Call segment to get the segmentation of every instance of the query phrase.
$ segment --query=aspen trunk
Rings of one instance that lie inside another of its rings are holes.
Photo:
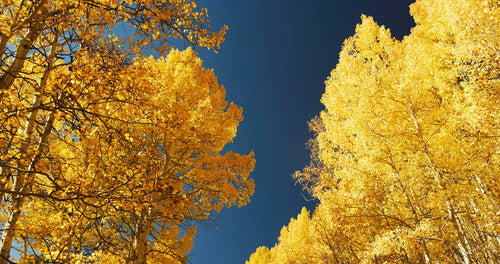
[[[7,264],[8,260],[10,257],[10,252],[11,248],[15,235],[15,230],[17,226],[17,223],[21,213],[21,209],[25,201],[25,197],[17,194],[13,198],[13,204],[10,210],[10,215],[8,221],[4,227],[4,230],[0,242],[0,264]],[[19,191],[23,191],[21,188]]]
[[[7,264],[8,260],[10,257],[10,252],[15,235],[15,231],[17,227],[18,220],[20,216],[22,208],[27,197],[22,193],[30,193],[33,182],[32,179],[34,175],[32,171],[40,158],[46,145],[50,133],[52,129],[52,125],[54,120],[54,113],[52,113],[47,121],[39,142],[37,149],[38,154],[33,157],[27,169],[28,173],[20,172],[18,171],[13,188],[12,201],[9,218],[4,228],[0,242],[0,264]]]
[[[463,260],[465,264],[470,264],[471,262],[470,252],[471,252],[469,244],[467,239],[463,232],[463,230],[461,224],[456,216],[454,209],[448,201],[447,205],[449,216],[452,222],[453,226],[458,232],[458,240],[457,242],[460,253]]]
[[[152,226],[152,222],[150,218],[151,216],[151,208],[143,209],[136,223],[135,231],[134,246],[132,256],[133,256],[132,260],[132,264],[147,264],[148,246],[147,244],[148,240],[148,236],[151,230]]]
[[[41,134],[37,148],[37,154],[32,159],[26,170],[21,161],[22,157],[18,160],[14,174],[14,183],[12,189],[12,200],[10,208],[10,215],[8,220],[4,227],[4,231],[0,240],[0,264],[6,264],[10,256],[10,251],[14,238],[18,220],[20,216],[26,197],[23,193],[30,193],[33,182],[32,179],[34,175],[32,171],[44,151],[49,136],[52,129],[52,125],[54,121],[54,112],[52,112],[49,117]],[[24,156],[30,144],[32,144],[32,139],[37,116],[38,114],[38,109],[41,104],[41,99],[39,95],[37,95],[33,105],[33,110],[28,118],[24,134],[25,138],[21,145],[19,152]],[[46,70],[41,80],[40,87],[45,87],[51,68],[50,63],[49,66]],[[52,50],[51,55],[55,55],[55,50]]]
[[[14,179],[14,183],[12,189],[11,205],[9,209],[10,213],[8,220],[4,227],[0,241],[0,264],[6,264],[10,256],[10,252],[15,230],[22,206],[24,202],[24,197],[19,194],[25,190],[24,188],[25,174],[25,170],[21,164],[22,156],[18,162],[16,170],[13,175]],[[25,138],[21,145],[20,150],[21,155],[25,154],[28,147],[32,140],[31,140],[35,124],[39,106],[41,102],[40,96],[36,96],[34,104],[34,110],[30,113],[24,133]]]
[[[33,140],[39,109],[42,102],[41,95],[36,93],[33,105],[33,109],[29,115],[23,135],[24,139],[21,144],[19,150],[21,157],[17,162],[13,177],[14,183],[12,189],[9,220],[5,224],[0,241],[0,264],[6,264],[10,256],[10,252],[15,235],[15,232],[22,208],[26,199],[26,193],[30,193],[33,183],[33,179],[35,175],[32,171],[46,149],[47,142],[51,131],[54,120],[54,111],[51,112],[41,135],[36,150],[36,154],[31,159],[28,166],[23,165],[21,159],[29,159],[26,155],[28,147],[34,143]],[[36,39],[41,33],[43,25],[39,22],[34,22],[34,24],[20,44],[16,53],[16,58],[6,74],[0,78],[0,89],[7,89],[14,81],[24,64],[27,53]],[[51,52],[47,60],[48,64],[40,80],[39,89],[41,91],[45,88],[52,69],[52,64],[58,48],[58,34],[55,35],[55,43],[52,47]],[[35,11],[34,19],[37,19],[39,11],[44,11],[47,1],[45,0],[40,2]]]
[[[457,244],[459,249],[459,253],[462,259],[465,264],[470,264],[471,262],[470,252],[471,252],[469,243],[465,235],[461,224],[455,214],[455,210],[452,205],[448,199],[446,199],[446,208],[448,212],[449,218],[453,226],[457,232],[458,237]],[[412,118],[419,137],[422,142],[421,149],[427,160],[433,175],[433,179],[436,183],[439,189],[443,190],[445,189],[442,183],[443,177],[436,167],[431,156],[430,152],[424,139],[422,135],[422,131],[418,123],[417,119],[413,110],[409,108],[409,113]]]
[[[11,172],[10,168],[7,166],[0,166],[0,186],[2,190],[0,192],[0,199],[4,200],[6,188],[7,178]],[[5,149],[6,151],[10,149],[12,145],[12,142],[16,136],[16,132],[10,132],[12,133],[10,137],[9,141],[5,147]],[[3,154],[5,153],[0,153]]]
[[[31,28],[29,32],[21,41],[18,46],[16,53],[16,58],[4,75],[0,79],[0,90],[5,90],[9,88],[13,84],[19,73],[22,69],[28,53],[31,49],[33,43],[36,38],[40,35],[41,31],[41,25],[39,26],[35,26]]]
[[[3,60],[4,56],[5,56],[4,51],[5,53],[5,49],[10,38],[7,36],[3,35],[1,36],[0,37],[0,61]]]

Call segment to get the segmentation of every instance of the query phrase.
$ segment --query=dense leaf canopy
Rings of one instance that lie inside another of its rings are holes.
[[[178,263],[186,261],[197,228],[190,224],[211,219],[211,214],[225,207],[245,205],[253,193],[253,181],[248,177],[254,166],[253,153],[243,155],[223,150],[224,146],[232,141],[242,117],[242,109],[225,101],[225,88],[219,84],[213,72],[203,67],[202,62],[191,48],[181,51],[171,49],[168,42],[179,37],[193,47],[204,47],[216,51],[224,39],[225,27],[218,32],[211,30],[206,10],[200,8],[192,1],[175,0],[169,1],[121,1],[117,0],[47,1],[6,0],[0,3],[0,177],[0,189],[2,196],[0,255],[0,263],[8,263],[12,251],[18,250],[17,263]],[[134,33],[127,37],[121,36],[119,27]],[[157,58],[143,56],[149,49]]]
[[[326,82],[326,88],[322,99],[325,109],[310,125],[316,136],[312,140],[312,164],[294,175],[320,203],[311,216],[304,210],[283,229],[276,246],[270,249],[260,248],[252,255],[247,263],[500,263],[500,257],[500,162],[498,137],[500,130],[498,105],[500,98],[500,5],[498,1],[480,0],[448,1],[438,0],[420,0],[411,5],[411,13],[417,24],[402,41],[392,38],[389,30],[376,24],[372,18],[363,16],[354,36],[345,41],[338,64]]]

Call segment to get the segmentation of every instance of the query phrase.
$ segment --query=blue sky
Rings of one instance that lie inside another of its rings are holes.
[[[243,154],[254,151],[256,155],[256,167],[251,176],[256,184],[255,194],[246,207],[225,209],[218,220],[216,227],[199,229],[191,257],[192,264],[223,264],[244,263],[259,245],[274,246],[282,226],[287,224],[291,217],[296,217],[303,205],[312,210],[317,201],[306,201],[307,194],[301,192],[301,187],[295,184],[290,176],[293,172],[302,168],[308,163],[308,152],[304,145],[310,136],[306,122],[323,110],[320,99],[324,89],[324,82],[338,61],[338,57],[343,41],[354,33],[355,25],[360,22],[360,14],[372,15],[379,24],[390,28],[394,36],[399,39],[408,34],[413,24],[409,11],[410,0],[257,0],[251,1],[235,0],[198,1],[198,6],[207,7],[214,26],[228,25],[229,29],[220,54],[200,51],[206,67],[213,68],[221,84],[227,88],[227,99],[243,108],[245,118],[238,128],[238,134],[230,149]]]

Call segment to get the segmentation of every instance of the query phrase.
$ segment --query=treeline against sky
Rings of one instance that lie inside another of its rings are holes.
[[[326,89],[321,101],[326,109],[309,123],[314,136],[310,141],[311,164],[293,176],[319,203],[312,214],[305,209],[282,230],[276,244],[273,248],[259,247],[250,257],[246,264],[288,263],[500,263],[500,44],[500,3],[496,0],[418,0],[409,7],[416,24],[410,34],[400,41],[393,38],[389,30],[376,24],[372,18],[364,16],[356,29],[355,35],[345,40],[339,62],[326,82]]]
[[[254,183],[248,177],[254,166],[253,153],[243,155],[221,150],[234,139],[243,110],[225,100],[225,88],[218,83],[213,71],[203,67],[202,62],[191,48],[179,52],[171,48],[171,39],[178,38],[191,47],[207,48],[216,52],[223,41],[226,27],[219,30],[211,29],[206,9],[197,7],[196,2],[183,0],[33,0],[6,0],[0,2],[0,204],[0,264],[13,263],[187,263],[197,224],[213,220],[213,214],[225,207],[245,205],[253,193]],[[117,28],[127,29],[127,34],[119,35]],[[156,58],[145,56],[149,51]]]

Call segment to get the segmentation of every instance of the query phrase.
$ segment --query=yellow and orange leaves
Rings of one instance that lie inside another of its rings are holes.
[[[312,227],[310,223],[311,219],[308,210],[302,207],[301,213],[297,217],[297,219],[292,218],[287,226],[283,227],[280,232],[279,242],[276,248],[276,255],[274,259],[275,263],[289,263],[295,261],[302,263],[308,262],[314,259],[313,256],[315,252],[310,249],[313,244]]]
[[[206,8],[198,8],[197,4],[193,1],[138,1],[147,7],[144,12],[145,19],[141,20],[145,23],[137,25],[133,17],[126,13],[128,6],[123,7],[125,20],[135,27],[138,38],[144,34],[151,35],[151,39],[142,39],[149,43],[162,43],[162,39],[173,38],[182,38],[194,45],[207,48],[216,51],[220,48],[220,44],[224,41],[224,37],[227,27],[223,27],[220,31],[216,32],[206,25],[210,22]],[[137,1],[133,1],[126,4],[132,7]],[[158,51],[163,51],[160,46]]]
[[[181,263],[186,258],[181,256],[187,256],[193,246],[193,240],[196,234],[197,228],[193,226],[191,226],[186,229],[182,230],[183,234],[182,237],[180,234],[181,230],[179,227],[170,229],[166,229],[160,234],[159,243],[155,243],[154,250],[151,254],[150,259],[148,263]],[[161,252],[167,252],[173,249],[175,250],[173,254],[161,254]]]
[[[64,137],[62,142],[55,142],[51,150],[55,161],[60,160],[65,162],[52,162],[50,171],[58,177],[56,186],[50,182],[45,183],[56,191],[50,194],[63,199],[84,196],[83,203],[78,200],[72,203],[88,217],[94,218],[105,217],[99,228],[105,230],[108,223],[124,221],[123,218],[134,219],[148,212],[154,216],[154,223],[171,226],[157,232],[167,232],[186,219],[205,220],[213,210],[219,211],[224,207],[247,204],[255,186],[248,177],[254,166],[253,153],[242,155],[231,152],[221,153],[223,147],[233,139],[238,123],[242,120],[241,109],[224,101],[225,91],[218,83],[212,71],[203,68],[201,60],[197,58],[191,49],[182,52],[173,50],[167,58],[136,60],[132,65],[102,79],[90,77],[79,83],[66,79],[70,84],[71,102],[78,101],[74,107],[88,109],[76,116],[90,122],[76,129],[68,128],[72,133]],[[74,67],[70,75],[77,76],[91,70],[93,61],[86,60],[80,68]],[[179,242],[180,254],[185,254],[190,248],[189,236],[195,233],[188,233]],[[58,191],[62,186],[74,187],[68,192]],[[61,129],[70,124],[61,121]],[[90,96],[98,92],[102,96]]]
[[[112,253],[122,257],[114,258],[119,264],[129,257],[127,242],[112,234],[116,230],[133,233],[133,229],[124,229],[122,225],[135,226],[134,221],[143,218],[144,232],[159,232],[147,228],[161,223],[167,233],[187,219],[204,220],[212,210],[236,204],[244,205],[253,191],[253,182],[247,177],[254,164],[253,155],[220,154],[225,144],[230,143],[242,118],[240,108],[226,102],[224,88],[218,85],[214,73],[203,68],[192,50],[182,52],[174,51],[165,59],[141,58],[141,54],[149,47],[157,54],[166,55],[169,51],[169,37],[182,38],[192,45],[217,50],[222,42],[226,27],[216,32],[210,28],[207,11],[192,1],[162,0],[129,1],[103,0],[89,2],[67,1],[5,1],[0,2],[0,58],[2,62],[0,127],[1,165],[0,171],[2,194],[11,197],[2,203],[10,216],[2,215],[5,224],[4,239],[14,238],[19,225],[24,235],[18,242],[45,240],[44,249],[37,250],[48,261],[111,261],[110,253],[102,250],[102,245],[112,243],[124,250]],[[69,206],[79,212],[78,229],[67,237],[69,244],[58,238],[56,233],[44,232],[42,219],[50,214],[56,217],[46,223],[69,223],[77,214],[61,214]],[[119,25],[136,29],[135,37],[125,39],[113,30]],[[187,241],[195,234],[187,232],[182,251],[161,254],[185,255],[190,247]],[[2,258],[7,259],[11,242],[2,239]],[[90,258],[79,256],[84,245],[95,251]],[[43,215],[22,205],[29,202],[35,208],[48,208]],[[19,222],[32,219],[29,226]],[[19,211],[26,215],[18,221]]]
[[[403,220],[407,224],[419,224],[421,214],[443,208],[451,199],[464,206],[457,198],[462,192],[473,193],[473,187],[465,182],[461,170],[471,156],[464,153],[463,144],[455,135],[462,113],[456,110],[455,105],[463,104],[462,95],[453,82],[458,78],[451,51],[455,48],[447,40],[434,42],[419,35],[420,25],[400,43],[373,32],[379,31],[370,19],[365,18],[354,37],[348,40],[343,50],[339,64],[329,80],[323,101],[328,112],[321,115],[326,128],[325,136],[320,135],[320,148],[325,149],[322,158],[335,168],[335,176],[342,180],[336,195],[352,202],[352,206],[363,207],[364,214],[373,214],[379,208],[386,208],[391,215]],[[398,206],[402,203],[412,210],[401,210]],[[337,146],[338,151],[331,152],[331,145]],[[368,202],[364,197],[373,197],[374,201]],[[338,154],[336,159],[326,155]],[[321,146],[322,141],[330,145]],[[456,180],[450,181],[448,174]],[[481,143],[483,147],[491,144]],[[376,186],[387,186],[381,189]]]
[[[278,243],[270,249],[264,246],[257,248],[256,250],[245,263],[248,264],[284,263],[318,263],[319,259],[317,258],[319,249],[314,237],[314,231],[309,212],[303,207],[296,219],[291,218],[289,224],[281,229]]]
[[[343,263],[426,263],[443,262],[484,263],[497,260],[500,249],[497,238],[499,230],[498,161],[498,123],[499,37],[498,26],[500,7],[497,1],[479,0],[455,1],[419,0],[410,7],[417,24],[411,34],[400,41],[391,38],[389,31],[379,26],[370,18],[363,16],[354,36],[345,41],[338,64],[327,81],[322,101],[326,109],[320,114],[321,121],[313,120],[317,146],[312,152],[313,162],[302,172],[295,175],[321,203],[317,207],[309,224],[312,228],[315,255],[306,262]],[[280,236],[280,242],[270,252],[278,250],[291,236],[285,232]]]
[[[273,257],[270,250],[266,247],[265,246],[261,246],[257,248],[255,252],[251,254],[250,258],[244,263],[247,264],[263,264],[272,263]]]

